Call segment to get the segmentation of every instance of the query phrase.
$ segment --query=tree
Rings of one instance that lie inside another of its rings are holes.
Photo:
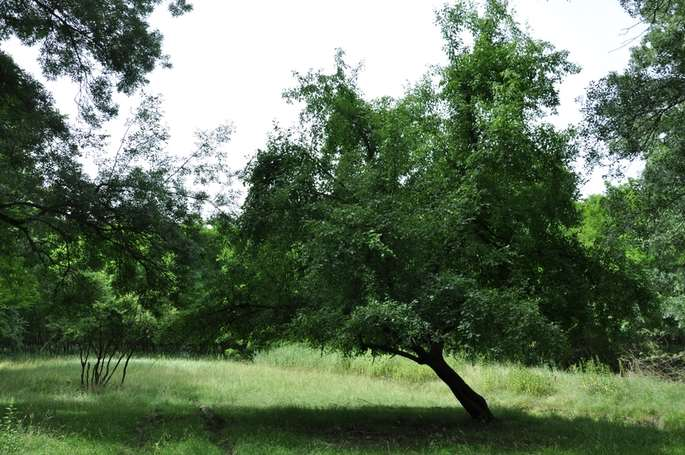
[[[685,102],[685,51],[682,46],[685,30],[685,4],[679,0],[621,0],[628,13],[639,21],[637,25],[645,27],[640,44],[633,48],[629,65],[622,73],[613,72],[590,86],[584,108],[587,130],[596,147],[590,147],[591,158],[598,159],[605,157],[624,158],[648,158],[664,148],[682,151],[683,138],[683,106]]]
[[[39,298],[40,289],[35,274],[30,273],[34,270],[20,258],[9,255],[0,254],[0,351],[16,351],[24,345],[24,332],[26,321],[22,313]]]
[[[169,156],[165,152],[170,134],[164,126],[158,97],[147,97],[127,123],[126,132],[114,157],[102,156],[100,143],[90,144],[92,154],[100,154],[97,173],[93,176],[86,174],[71,152],[76,146],[68,135],[65,139],[18,148],[8,147],[0,158],[6,166],[2,167],[3,178],[0,182],[0,227],[24,239],[28,251],[39,255],[49,263],[57,259],[49,253],[59,244],[64,244],[68,251],[58,259],[69,260],[69,247],[85,239],[93,254],[133,261],[144,267],[150,276],[162,271],[164,257],[168,252],[180,248],[184,240],[180,225],[186,220],[194,217],[205,204],[226,204],[224,200],[213,200],[204,188],[208,183],[221,181],[225,176],[222,156],[217,149],[230,138],[231,128],[223,126],[197,134],[196,149],[185,155]]]
[[[611,222],[603,234],[604,242],[611,238],[614,245],[620,244],[638,262],[649,278],[648,284],[660,298],[663,318],[662,329],[676,336],[667,337],[682,346],[685,309],[681,282],[684,272],[682,253],[685,242],[685,166],[685,59],[685,3],[680,0],[622,0],[622,4],[644,30],[638,43],[632,50],[629,66],[621,72],[613,72],[590,86],[584,108],[589,157],[591,164],[601,160],[642,159],[645,164],[642,174],[623,185],[609,187],[606,198],[602,201]],[[675,331],[671,326],[674,319],[681,329]]]
[[[645,205],[653,212],[651,218],[656,221],[652,227],[655,232],[671,231],[678,225],[667,221],[681,219],[685,202],[684,178],[685,136],[682,126],[685,122],[685,50],[682,45],[685,35],[685,3],[679,0],[623,0],[622,3],[628,12],[639,21],[637,25],[645,27],[640,44],[633,48],[629,65],[622,73],[613,72],[590,86],[584,108],[589,157],[593,162],[603,159],[645,159],[645,169],[639,182],[633,182],[638,186]]]
[[[228,297],[225,293],[226,281],[232,279],[223,272],[225,259],[232,255],[231,243],[236,234],[235,221],[232,216],[222,214],[206,219],[199,218],[184,224],[183,228],[189,247],[175,257],[172,270],[178,285],[168,297],[168,309],[160,318],[160,329],[157,341],[159,348],[166,352],[208,354],[236,355],[241,358],[249,357],[246,345],[231,332],[223,319],[217,316],[224,310],[223,300]]]
[[[682,260],[683,243],[679,238],[679,226],[672,217],[654,219],[655,212],[650,209],[643,185],[645,176],[617,185],[607,185],[606,194],[593,196],[582,203],[584,217],[581,234],[589,249],[603,255],[614,268],[623,270],[648,289],[653,303],[651,311],[644,314],[645,320],[633,342],[632,352],[641,356],[658,355],[680,351],[685,344],[685,306],[682,301],[685,291],[682,286],[684,270]],[[655,230],[654,225],[661,225]]]
[[[40,185],[18,196],[29,197],[30,204],[16,204],[5,211],[11,222],[8,229],[0,231],[0,238],[6,238],[2,250],[9,263],[20,269],[14,274],[40,280],[39,292],[30,292],[31,304],[25,299],[0,299],[0,319],[16,322],[11,327],[21,327],[28,347],[39,347],[49,342],[56,346],[57,340],[42,328],[55,318],[55,295],[71,282],[70,276],[88,269],[111,276],[113,292],[120,296],[132,295],[143,309],[159,318],[185,305],[193,290],[199,287],[193,266],[205,267],[193,258],[210,254],[212,244],[194,241],[194,232],[205,224],[202,214],[210,203],[216,205],[223,203],[205,192],[205,185],[223,179],[223,162],[217,149],[229,137],[230,129],[225,127],[198,133],[197,149],[188,155],[170,156],[165,153],[169,134],[163,125],[158,98],[145,98],[137,112],[127,123],[126,134],[115,156],[101,157],[98,163],[99,171],[95,176],[84,175],[78,166],[72,171],[67,167],[50,185]],[[74,328],[68,318],[62,318],[66,329]],[[0,295],[4,294],[4,282],[0,279]],[[63,175],[74,176],[73,180],[62,180]],[[6,291],[11,293],[15,287],[10,285]]]
[[[577,68],[567,61],[567,54],[529,37],[513,22],[504,2],[492,0],[481,16],[465,2],[444,9],[439,16],[450,64],[431,73],[401,98],[365,101],[356,84],[356,70],[348,68],[339,53],[334,74],[314,72],[298,76],[299,87],[287,93],[288,99],[303,106],[298,129],[276,130],[243,174],[249,190],[239,222],[243,238],[226,267],[235,273],[225,316],[250,330],[254,339],[298,339],[353,354],[368,352],[401,356],[432,368],[473,418],[488,422],[493,416],[484,398],[471,389],[444,359],[444,353],[459,351],[527,362],[554,361],[571,358],[589,332],[597,343],[608,339],[613,315],[632,316],[634,307],[592,294],[593,273],[603,268],[586,255],[569,230],[578,220],[574,201],[577,178],[569,167],[575,156],[571,131],[559,131],[542,119],[559,104],[556,83]],[[464,36],[470,34],[473,44],[467,45]]]
[[[140,252],[167,237],[169,226],[189,212],[189,208],[209,199],[204,192],[189,191],[186,180],[191,174],[206,182],[214,178],[220,162],[213,169],[209,164],[218,144],[226,140],[230,131],[226,127],[198,134],[198,149],[179,161],[164,155],[169,133],[162,125],[158,99],[147,97],[128,124],[116,156],[98,160],[99,168],[96,177],[84,172],[80,159],[87,155],[101,155],[108,137],[96,129],[101,122],[117,113],[111,97],[114,88],[128,94],[145,83],[145,75],[159,63],[169,64],[161,51],[161,35],[149,27],[146,19],[160,0],[129,1],[57,2],[42,0],[3,0],[0,4],[0,40],[14,35],[27,44],[41,44],[41,67],[47,77],[68,76],[81,85],[80,113],[91,124],[87,129],[76,128],[55,110],[51,97],[38,82],[19,68],[7,54],[0,54],[0,228],[24,239],[28,249],[48,260],[56,241],[72,243],[82,237],[142,262],[153,263]],[[168,6],[175,16],[191,9],[184,0],[176,0]]]
[[[156,321],[152,314],[144,309],[133,294],[116,295],[111,284],[111,278],[102,272],[81,271],[71,276],[58,293],[55,304],[58,308],[50,326],[57,340],[76,346],[80,354],[81,368],[81,387],[107,386],[121,365],[121,384],[125,382],[129,361],[134,351],[152,340],[156,327]]]
[[[113,88],[126,93],[130,93],[146,82],[145,76],[158,64],[170,66],[168,56],[161,53],[162,35],[156,30],[150,30],[147,18],[162,0],[98,0],[85,2],[74,1],[34,0],[1,0],[0,5],[0,41],[14,35],[27,45],[40,44],[41,54],[40,63],[44,73],[48,78],[67,76],[81,85],[80,105],[86,118],[94,123],[116,114],[116,106],[112,104],[111,96]],[[184,0],[172,0],[168,5],[171,14],[177,16],[191,10],[192,6]]]
[[[103,130],[103,122],[118,114],[112,99],[114,89],[129,95],[146,83],[146,76],[156,65],[168,66],[168,59],[161,51],[162,35],[149,27],[148,17],[161,0],[68,1],[36,0],[0,0],[0,41],[14,35],[26,44],[40,45],[40,64],[47,78],[67,76],[80,85],[78,105],[83,122],[75,124],[57,111],[51,96],[39,82],[16,65],[10,56],[0,52],[0,237],[8,264],[19,265],[25,275],[51,277],[40,279],[41,291],[34,294],[31,312],[15,301],[3,300],[0,320],[18,328],[24,322],[29,341],[35,344],[47,341],[42,328],[53,316],[54,294],[69,283],[77,269],[98,271],[112,277],[112,286],[117,295],[133,294],[145,311],[166,305],[179,285],[175,270],[177,258],[182,258],[193,247],[183,225],[195,223],[207,205],[225,205],[226,200],[211,197],[204,189],[210,184],[221,182],[225,175],[219,147],[230,137],[230,126],[197,133],[196,148],[185,154],[167,154],[169,131],[164,127],[159,97],[146,96],[126,123],[124,133],[113,156],[106,153],[109,137]],[[168,6],[174,16],[192,9],[184,0],[173,0]],[[96,171],[85,172],[82,161],[91,161]]]

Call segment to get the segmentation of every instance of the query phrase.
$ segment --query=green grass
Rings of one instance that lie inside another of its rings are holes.
[[[139,359],[132,363],[126,385],[97,392],[81,392],[78,383],[79,361],[69,358],[0,360],[0,453],[30,454],[228,454],[427,454],[685,454],[685,385],[643,377],[620,378],[592,368],[572,373],[507,365],[481,365],[455,359],[451,362],[471,385],[488,399],[499,422],[485,426],[470,421],[444,385],[435,380],[430,370],[401,359],[346,358],[289,345],[260,355],[251,364],[213,360]]]

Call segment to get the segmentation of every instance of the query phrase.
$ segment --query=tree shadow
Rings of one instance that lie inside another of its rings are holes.
[[[231,453],[226,447],[236,448],[236,453],[426,453],[461,453],[518,454],[541,453],[604,454],[685,454],[685,426],[682,421],[667,426],[648,418],[641,422],[583,417],[569,417],[551,412],[540,416],[515,407],[492,406],[498,421],[488,425],[475,422],[455,403],[454,407],[380,406],[311,407],[305,403],[301,406],[248,407],[225,404],[199,403],[187,386],[180,387],[166,400],[153,399],[149,396],[129,392],[126,388],[98,393],[78,393],[78,384],[66,382],[57,387],[46,382],[59,377],[57,368],[53,374],[27,385],[25,372],[7,370],[0,372],[5,385],[11,384],[17,411],[35,430],[54,436],[71,435],[93,442],[117,446],[127,454],[151,450],[158,441],[174,442],[193,437],[208,441],[221,453]],[[0,400],[0,417],[10,402]]]
[[[91,441],[117,445],[134,451],[143,450],[156,440],[178,441],[191,435],[210,441],[219,448],[257,444],[264,450],[297,453],[311,452],[312,447],[325,447],[333,452],[376,453],[459,453],[467,449],[474,453],[554,453],[561,452],[582,454],[607,453],[636,454],[659,454],[685,452],[685,433],[680,429],[661,429],[649,425],[579,417],[569,418],[556,415],[536,416],[514,408],[494,407],[498,420],[490,425],[472,421],[460,407],[443,407],[437,408],[382,406],[307,408],[303,407],[270,407],[258,408],[227,406],[210,407],[209,415],[197,404],[164,404],[158,407],[143,406],[133,398],[108,402],[104,394],[101,399],[79,402],[47,396],[26,401],[15,401],[18,411],[47,411],[48,419],[32,419],[31,425],[50,434],[74,434]]]
[[[293,407],[266,408],[262,409],[225,407],[219,411],[227,420],[226,430],[230,433],[231,429],[259,427],[275,431],[299,435],[302,439],[315,439],[343,448],[382,448],[397,453],[432,450],[466,448],[487,453],[532,453],[559,450],[582,454],[595,453],[610,453],[661,454],[680,446],[685,454],[685,433],[674,430],[657,429],[653,426],[593,419],[585,417],[566,418],[558,415],[535,416],[514,408],[495,407],[493,411],[499,419],[491,424],[484,424],[474,421],[459,407],[446,407],[434,408],[369,406],[356,408],[331,408],[313,409]]]

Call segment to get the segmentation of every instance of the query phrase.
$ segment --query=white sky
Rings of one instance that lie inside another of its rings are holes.
[[[343,48],[349,64],[364,63],[359,85],[369,97],[401,95],[406,84],[416,80],[432,65],[444,62],[440,32],[434,22],[435,12],[446,0],[194,0],[194,12],[172,19],[164,7],[152,17],[152,22],[165,35],[164,49],[171,57],[174,68],[153,71],[146,92],[163,94],[166,119],[172,134],[171,150],[180,151],[192,146],[194,130],[231,122],[236,130],[227,149],[233,168],[241,167],[263,143],[275,120],[286,127],[294,120],[295,112],[281,98],[282,91],[293,86],[292,72],[332,67],[335,48]],[[635,23],[621,8],[618,0],[510,0],[518,20],[528,25],[534,37],[549,41],[558,48],[569,50],[572,61],[582,66],[582,72],[566,80],[560,87],[562,104],[554,123],[561,125],[580,120],[578,97],[582,96],[589,82],[600,78],[610,71],[625,68],[630,50],[622,44],[637,32],[625,30]],[[74,86],[66,81],[47,82],[62,112],[74,113]],[[21,66],[37,74],[36,50],[23,48],[15,39],[2,44],[2,48],[13,55]],[[598,170],[581,190],[584,195],[603,191],[602,172]],[[122,100],[122,115],[126,114],[133,100]],[[114,125],[112,137],[117,138],[119,129]]]

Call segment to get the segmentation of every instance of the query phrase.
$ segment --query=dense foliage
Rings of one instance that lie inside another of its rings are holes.
[[[255,291],[246,307],[255,335],[301,340],[354,354],[365,352],[400,355],[431,366],[449,384],[438,367],[445,349],[521,361],[569,363],[593,354],[608,362],[616,361],[617,349],[631,340],[650,294],[619,265],[583,249],[571,232],[577,223],[576,178],[570,167],[576,155],[572,131],[559,131],[543,120],[558,104],[556,84],[575,69],[564,53],[527,36],[513,21],[502,3],[491,1],[482,16],[465,6],[444,9],[439,16],[450,64],[430,74],[400,99],[364,100],[356,84],[356,74],[338,57],[335,74],[311,73],[299,76],[299,87],[287,93],[288,100],[304,105],[298,129],[274,132],[266,148],[260,151],[244,174],[250,189],[240,220],[244,254],[251,257]],[[482,418],[485,411],[470,408],[460,391],[454,392],[474,417]],[[473,45],[464,44],[469,34]]]
[[[652,333],[656,345],[651,350],[681,351],[685,343],[685,302],[683,249],[685,245],[685,187],[684,183],[685,133],[685,51],[682,44],[685,38],[685,2],[674,0],[623,1],[626,10],[646,28],[638,45],[632,49],[630,64],[623,72],[610,74],[590,87],[585,107],[590,159],[641,159],[645,163],[642,175],[622,185],[608,187],[606,196],[596,201],[602,221],[598,223],[597,242],[616,255],[623,255],[633,263],[635,268],[642,270],[648,284],[659,297],[662,320]]]
[[[202,209],[208,203],[225,204],[204,192],[205,185],[222,180],[224,165],[217,148],[229,138],[231,130],[228,126],[197,133],[196,149],[185,155],[170,156],[166,150],[170,134],[163,123],[159,97],[145,96],[126,123],[123,137],[113,144],[100,123],[117,113],[112,100],[112,88],[130,94],[145,82],[145,75],[159,63],[167,64],[161,52],[161,34],[151,29],[146,21],[158,1],[47,2],[37,1],[4,1],[0,3],[0,40],[14,35],[27,44],[41,44],[41,67],[48,78],[66,75],[81,85],[78,109],[84,122],[70,121],[56,110],[52,99],[39,82],[16,65],[10,56],[0,52],[0,232],[3,276],[0,291],[0,324],[6,348],[17,348],[23,344],[36,348],[67,339],[61,335],[83,331],[75,328],[88,317],[69,296],[69,287],[85,273],[105,274],[115,296],[101,302],[90,294],[92,302],[83,302],[86,308],[114,306],[120,297],[131,296],[159,316],[170,312],[169,306],[178,293],[180,275],[195,246],[188,234],[196,228]],[[180,15],[191,7],[181,0],[168,5],[173,15]],[[45,327],[60,327],[54,332]]]

